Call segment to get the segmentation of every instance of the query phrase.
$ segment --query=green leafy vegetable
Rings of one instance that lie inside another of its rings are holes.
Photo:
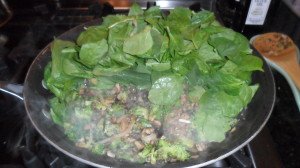
[[[143,54],[147,52],[148,50],[152,48],[153,44],[153,40],[151,34],[151,29],[150,27],[146,27],[143,31],[128,38],[124,41],[123,51],[129,54],[138,56]]]
[[[174,144],[170,144],[172,143],[165,141],[167,140],[160,140],[158,143],[158,147],[157,151],[158,159],[161,160],[166,160],[171,157],[177,159],[181,161],[187,160],[190,156],[190,154],[186,151],[184,146],[182,145]]]
[[[199,86],[195,86],[190,90],[189,94],[190,100],[195,103],[198,103],[200,99],[205,92],[205,89],[203,87]]]
[[[146,146],[139,154],[140,157],[145,158],[149,158],[149,159],[153,165],[154,164],[159,160],[167,160],[171,158],[176,159],[182,161],[189,159],[190,155],[186,150],[184,146],[183,145],[173,144],[163,139],[161,139],[158,143],[158,145],[156,149],[153,145],[146,145]]]
[[[258,57],[253,55],[247,38],[241,34],[220,25],[212,12],[204,10],[197,12],[181,7],[176,7],[167,15],[157,7],[152,7],[144,11],[140,6],[135,3],[130,8],[128,15],[110,15],[103,18],[102,24],[86,28],[80,33],[75,42],[55,39],[51,46],[51,60],[45,68],[43,81],[48,90],[52,92],[55,96],[48,101],[51,107],[50,112],[53,122],[63,127],[67,137],[74,141],[77,146],[91,150],[95,154],[121,158],[135,162],[149,162],[153,164],[175,160],[180,161],[188,160],[191,156],[190,150],[195,147],[198,143],[219,142],[223,141],[236,122],[236,118],[251,101],[260,85],[251,82],[251,76],[254,71],[262,71],[263,61]],[[158,130],[166,132],[162,137]]]
[[[149,90],[149,95],[148,97],[151,102],[155,104],[164,105],[169,105],[173,103],[179,98],[183,91],[183,81],[181,77],[180,79],[180,76],[171,75],[173,76],[164,76],[158,79],[154,82],[150,91]]]
[[[51,116],[52,117],[54,122],[60,125],[64,124],[63,123],[66,111],[66,107],[64,103],[60,102],[60,100],[59,99],[55,97],[56,98],[52,98],[49,103],[50,103],[51,108],[52,106],[51,113],[50,112]]]
[[[146,67],[147,66],[156,71],[166,71],[170,69],[171,67],[170,62],[160,63],[156,61],[152,60],[148,60],[146,63]]]
[[[141,89],[150,88],[151,86],[151,77],[149,74],[143,73],[139,73],[134,71],[126,70],[128,71],[123,71],[112,76],[111,75],[111,80],[115,82],[116,83],[120,83],[125,85],[129,85],[131,84],[137,86]]]
[[[234,121],[230,118],[235,116],[243,109],[243,103],[239,96],[233,96],[229,95],[224,92],[205,92],[201,98],[199,104],[200,108],[198,112],[194,115],[194,123],[196,128],[199,132],[199,138],[204,141],[210,141],[218,142],[222,141],[225,137],[224,132],[227,132],[231,127]]]
[[[130,9],[128,15],[128,16],[132,16],[143,15],[144,11],[142,10],[140,6],[135,3],[130,7]]]
[[[81,33],[77,39],[77,43],[80,47],[81,46],[86,43],[93,43],[103,40],[101,39],[106,39],[108,34],[108,29],[104,26],[93,26],[89,27],[84,31]]]
[[[197,13],[193,14],[193,15],[191,19],[192,24],[201,25],[201,27],[206,26],[210,24],[214,21],[215,21],[215,17],[213,13],[212,13],[208,11],[204,10],[202,11],[201,11]]]
[[[108,45],[106,40],[104,39],[100,41],[95,43],[89,43],[83,44],[80,50],[79,55],[80,61],[85,65],[91,67],[97,64],[100,59],[107,53],[108,49]]]

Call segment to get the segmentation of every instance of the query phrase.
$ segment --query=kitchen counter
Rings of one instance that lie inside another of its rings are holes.
[[[290,88],[287,82],[283,76],[274,70],[273,72],[275,80],[276,86],[276,101],[273,112],[267,124],[267,126],[269,129],[277,150],[283,163],[286,168],[296,168],[300,167],[300,159],[299,161],[300,155],[300,113],[296,104],[294,97]]]

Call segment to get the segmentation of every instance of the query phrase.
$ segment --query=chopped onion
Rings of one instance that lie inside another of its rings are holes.
[[[184,123],[190,124],[192,122],[190,120],[180,119],[177,121]]]

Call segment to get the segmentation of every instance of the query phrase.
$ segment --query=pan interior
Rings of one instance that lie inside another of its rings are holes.
[[[49,44],[37,57],[32,64],[25,79],[24,94],[25,106],[29,117],[34,126],[43,137],[55,147],[66,154],[78,160],[91,165],[99,167],[104,167],[108,166],[119,167],[141,167],[141,165],[119,160],[104,156],[100,157],[94,154],[89,151],[75,146],[75,144],[69,140],[60,127],[53,123],[48,114],[49,112],[49,108],[48,101],[52,96],[42,85],[44,67],[51,59],[50,48]],[[203,166],[219,159],[221,159],[244,146],[262,129],[270,115],[273,107],[275,96],[275,89],[273,77],[269,67],[264,60],[263,72],[255,72],[252,77],[254,83],[258,83],[260,87],[256,94],[247,108],[243,111],[239,117],[239,120],[234,131],[228,135],[224,142],[212,144],[208,149],[201,153],[199,159],[191,159],[185,162],[175,163],[168,163],[162,167],[172,167]],[[100,20],[96,20],[83,25],[81,25],[72,29],[58,37],[59,39],[68,40],[75,40],[84,27],[92,25],[99,24]],[[142,165],[150,168],[153,165]],[[256,51],[254,54],[259,55]]]

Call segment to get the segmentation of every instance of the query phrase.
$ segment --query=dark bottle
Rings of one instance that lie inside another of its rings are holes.
[[[263,33],[265,28],[266,28],[267,23],[270,16],[271,11],[270,6],[272,0],[252,0],[247,2],[248,8],[247,14],[245,17],[244,25],[243,26],[241,30],[242,33],[249,37],[251,37],[257,34]]]
[[[279,0],[216,0],[216,10],[221,20],[225,26],[233,29],[234,30],[242,33],[249,37],[263,32],[265,27],[268,22],[268,20],[271,16],[274,9],[275,2]]]

